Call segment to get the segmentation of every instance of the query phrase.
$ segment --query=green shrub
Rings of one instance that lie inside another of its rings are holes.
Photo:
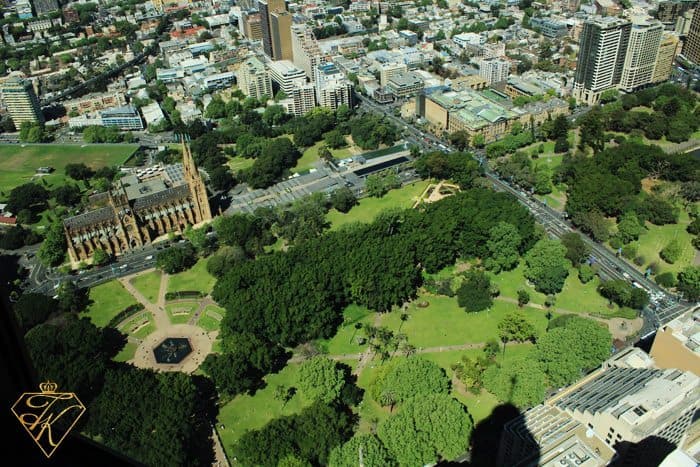
[[[683,250],[682,246],[678,240],[674,239],[665,247],[661,250],[660,255],[663,260],[670,264],[675,263],[681,257]]]
[[[655,277],[655,281],[661,286],[666,287],[674,287],[677,282],[676,278],[673,272],[667,272],[660,274]]]

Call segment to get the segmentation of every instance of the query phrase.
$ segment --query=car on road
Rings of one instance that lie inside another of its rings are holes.
[[[152,255],[148,255],[150,256],[146,256],[145,259],[146,260],[151,260],[155,257]]]

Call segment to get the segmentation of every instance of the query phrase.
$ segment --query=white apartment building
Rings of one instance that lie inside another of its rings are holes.
[[[239,89],[248,96],[259,99],[266,95],[269,98],[273,97],[271,80],[263,63],[255,57],[251,57],[241,64],[236,74]]]
[[[619,87],[626,92],[630,92],[637,88],[651,83],[653,77],[655,65],[663,32],[663,24],[656,20],[634,19],[631,27],[628,45],[624,63],[622,75]]]
[[[482,59],[478,61],[479,67],[479,75],[486,80],[489,85],[500,82],[506,81],[510,73],[510,62],[496,58],[492,58],[488,59]]]

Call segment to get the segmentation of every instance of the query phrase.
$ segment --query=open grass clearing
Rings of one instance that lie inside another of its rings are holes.
[[[160,287],[162,273],[158,270],[154,270],[146,273],[140,274],[129,281],[146,299],[152,303],[156,304]]]
[[[196,324],[203,329],[208,332],[219,330],[221,321],[226,311],[222,308],[214,305],[207,305],[200,316]]]
[[[353,222],[360,222],[367,223],[372,222],[379,213],[387,209],[402,209],[411,208],[420,195],[431,182],[429,181],[417,181],[400,188],[390,191],[381,198],[369,197],[361,199],[357,205],[352,208],[348,213],[342,213],[334,209],[329,210],[326,218],[331,224],[332,230]]]
[[[140,339],[143,339],[155,330],[155,325],[151,313],[147,311],[141,311],[133,316],[133,317],[117,328],[122,332],[128,335],[132,335]]]
[[[517,305],[501,301],[495,301],[491,309],[473,313],[468,313],[458,306],[456,297],[421,295],[408,307],[408,319],[404,322],[400,321],[400,311],[394,311],[382,316],[382,325],[387,327],[396,333],[400,332],[407,335],[408,341],[418,349],[424,348],[486,342],[490,339],[498,339],[497,325],[507,313],[518,309]],[[547,319],[543,310],[525,307],[520,309],[533,324],[540,333],[545,331],[547,324]],[[423,301],[428,302],[429,306],[425,308],[420,308],[415,305]]]
[[[276,386],[297,387],[298,365],[290,364],[276,374],[272,374],[265,377],[266,387],[257,391],[254,395],[238,395],[220,408],[216,426],[229,460],[235,457],[234,445],[246,431],[259,429],[273,419],[281,416],[299,413],[303,408],[311,404],[299,390],[290,401],[285,404],[275,398]]]
[[[324,141],[319,141],[312,146],[306,149],[298,161],[295,167],[291,169],[292,172],[297,173],[306,171],[315,167],[316,162],[320,161],[319,150],[320,148],[325,145]],[[328,148],[335,159],[341,159],[349,157],[352,155],[351,151],[347,148],[333,149]]]
[[[172,324],[184,324],[188,322],[193,312],[199,307],[199,303],[195,301],[181,301],[183,302],[171,303],[165,306],[169,318]]]
[[[645,262],[643,266],[636,266],[643,272],[650,263],[655,262],[659,265],[659,273],[668,272],[672,272],[676,273],[693,264],[696,253],[696,251],[691,242],[693,237],[686,230],[690,220],[686,211],[682,210],[677,224],[673,224],[658,226],[646,223],[647,230],[641,235],[638,241],[638,254],[644,258]],[[681,244],[683,251],[679,260],[671,264],[667,263],[660,257],[659,252],[669,244],[672,240],[676,240]]]
[[[137,303],[136,299],[126,291],[122,284],[115,280],[113,280],[97,286],[90,289],[89,296],[91,303],[81,315],[88,317],[95,326],[100,327],[105,327],[115,316],[128,307]]]
[[[137,348],[136,344],[132,342],[127,342],[123,349],[113,358],[114,361],[121,362],[125,362],[133,359]]]
[[[358,338],[366,337],[361,327],[364,323],[373,324],[377,314],[368,310],[369,309],[353,304],[345,309],[343,313],[344,320],[333,338],[318,341],[319,347],[328,354],[335,355],[351,354],[361,352],[366,349],[367,344],[359,345]]]
[[[234,174],[242,170],[244,170],[252,166],[255,160],[256,159],[250,158],[245,158],[240,156],[236,156],[229,159],[226,164],[231,169]]]
[[[46,180],[47,188],[54,188],[66,182],[65,166],[70,163],[83,163],[94,169],[106,166],[114,166],[123,164],[137,149],[138,145],[113,144],[0,144],[0,190],[5,193],[3,199],[12,188],[39,178]],[[50,174],[35,178],[36,170],[40,167],[53,167],[54,171]]]
[[[208,258],[198,259],[196,264],[188,270],[169,276],[168,283],[167,292],[198,291],[208,295],[212,290],[216,280],[213,276],[209,274],[206,268]]]

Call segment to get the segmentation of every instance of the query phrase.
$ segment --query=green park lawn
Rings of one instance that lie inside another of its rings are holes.
[[[122,332],[128,335],[132,335],[140,339],[143,339],[155,330],[155,325],[151,313],[147,311],[142,311],[133,316],[130,320],[118,327],[118,329]]]
[[[354,222],[370,223],[381,211],[392,208],[397,208],[402,209],[411,208],[419,196],[431,182],[429,181],[417,181],[398,189],[392,190],[380,198],[370,197],[361,199],[358,204],[347,213],[341,213],[334,209],[330,210],[327,215],[327,219],[331,224],[331,230],[336,229],[343,225]]]
[[[121,362],[125,362],[130,360],[134,357],[137,346],[134,342],[127,342],[123,349],[113,358],[114,361]]]
[[[344,320],[333,338],[318,341],[319,346],[322,350],[331,355],[338,355],[359,353],[365,350],[367,345],[359,345],[356,338],[364,336],[363,330],[355,328],[356,325],[369,324],[373,324],[377,314],[368,310],[368,309],[351,303],[343,312]]]
[[[552,192],[546,195],[535,195],[536,198],[545,203],[550,207],[558,211],[563,211],[565,207],[567,198],[566,189],[565,185],[553,185]]]
[[[320,159],[318,152],[320,147],[326,144],[322,141],[319,141],[304,151],[300,159],[298,160],[296,166],[290,171],[297,173],[306,171],[315,167],[315,163]],[[336,159],[343,159],[351,156],[352,154],[348,148],[342,148],[338,149],[330,149],[332,156]]]
[[[409,306],[408,312],[409,318],[404,322],[400,321],[400,311],[393,311],[383,316],[381,325],[387,327],[396,333],[400,332],[406,334],[409,342],[417,348],[424,348],[486,342],[490,339],[498,339],[498,324],[508,312],[518,309],[517,305],[501,301],[495,301],[491,309],[473,313],[468,313],[458,306],[456,297],[421,295]],[[545,331],[547,324],[547,319],[543,310],[525,307],[521,310],[533,324],[540,333]],[[419,308],[415,304],[423,301],[429,302],[429,306],[425,308]]]
[[[158,269],[157,270],[141,274],[131,279],[130,282],[144,297],[152,303],[156,303],[157,301],[161,280],[161,273]]]
[[[94,169],[106,166],[122,165],[136,150],[138,145],[108,144],[76,145],[42,144],[0,144],[0,190],[4,199],[8,191],[17,186],[31,181],[38,167],[49,166],[55,169],[51,174],[40,177],[46,180],[48,187],[54,187],[64,183],[66,178],[64,170],[66,165],[70,163],[84,163]]]
[[[181,301],[183,302],[171,303],[165,306],[169,318],[172,324],[184,324],[188,322],[192,314],[198,307],[199,303],[195,301]]]
[[[240,171],[240,170],[244,170],[252,166],[255,160],[256,159],[250,158],[245,158],[238,156],[229,159],[227,164],[230,168],[234,174]]]
[[[217,331],[220,327],[221,319],[218,317],[223,317],[225,310],[217,306],[211,305],[207,305],[204,310],[197,322],[197,325],[203,329],[208,332]]]
[[[504,271],[492,276],[492,280],[499,288],[501,297],[506,297],[512,299],[517,299],[517,291],[521,289],[527,291],[530,296],[530,302],[540,305],[545,303],[546,295],[536,291],[533,286],[528,283],[523,274],[524,268],[524,262],[523,261],[514,269],[510,271]]]
[[[136,299],[126,291],[122,284],[115,280],[97,286],[90,289],[89,296],[91,303],[83,314],[89,318],[93,324],[99,327],[103,327],[107,325],[113,317],[128,307],[137,303]]]
[[[227,455],[231,459],[235,458],[234,446],[238,439],[247,431],[261,428],[272,419],[282,416],[296,414],[312,403],[299,392],[288,402],[284,406],[282,401],[275,399],[275,390],[278,385],[289,387],[297,387],[298,365],[290,364],[276,374],[270,374],[265,377],[266,387],[260,390],[256,391],[255,395],[239,395],[220,408],[216,427]]]
[[[167,292],[195,291],[199,291],[205,294],[209,294],[212,290],[215,283],[216,279],[208,273],[206,267],[209,258],[205,258],[197,261],[197,263],[190,269],[177,274],[171,275],[168,282]]]
[[[647,229],[640,237],[638,241],[639,248],[637,253],[645,258],[645,264],[637,269],[644,270],[651,262],[656,262],[660,265],[659,273],[668,272],[668,271],[676,273],[688,266],[693,264],[696,252],[691,242],[692,236],[685,230],[690,221],[686,211],[682,210],[678,223],[660,226],[653,225],[649,223],[646,224]],[[667,263],[659,257],[659,252],[674,239],[678,240],[683,247],[683,252],[679,260],[672,264]]]

